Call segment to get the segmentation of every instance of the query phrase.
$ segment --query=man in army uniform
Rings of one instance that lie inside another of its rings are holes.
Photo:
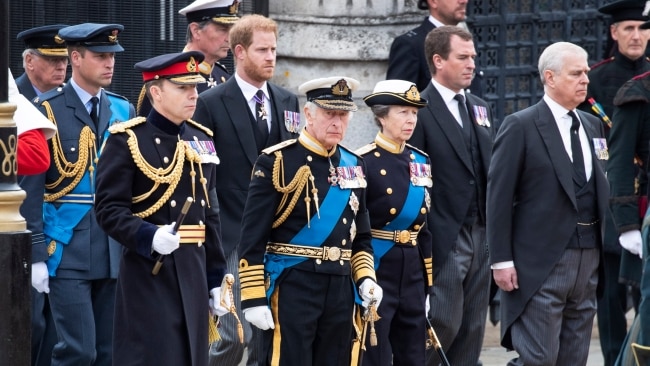
[[[27,227],[32,233],[32,279],[33,287],[31,292],[32,300],[32,365],[50,365],[52,349],[57,340],[56,333],[47,295],[49,291],[47,283],[49,277],[45,261],[48,257],[42,231],[42,222],[43,194],[27,196],[21,206],[21,215],[26,218]],[[17,39],[22,40],[26,46],[22,54],[24,71],[16,80],[17,91],[30,101],[45,92],[62,85],[65,79],[68,62],[68,56],[65,42],[58,36],[58,31],[68,25],[47,25],[26,30],[19,33]],[[23,190],[30,191],[34,185],[42,190],[42,178],[28,175],[21,167],[23,148],[17,150],[19,184]],[[25,138],[39,140],[39,144],[43,144],[47,157],[47,167],[49,167],[49,157],[45,137],[37,128],[19,135],[19,145],[23,146],[20,141]],[[24,125],[30,125],[33,121],[24,121]],[[19,130],[21,124],[17,122]],[[27,166],[34,166],[33,162]]]
[[[101,227],[124,246],[117,288],[113,357],[114,365],[173,365],[206,366],[208,362],[208,334],[207,309],[210,295],[213,312],[220,316],[228,312],[229,297],[222,304],[220,285],[225,273],[226,264],[221,244],[219,209],[215,187],[216,156],[210,130],[190,119],[195,109],[197,97],[196,84],[205,81],[198,71],[198,65],[204,57],[199,51],[162,55],[136,64],[134,68],[142,72],[148,97],[154,107],[148,118],[140,117],[110,127],[112,136],[107,142],[97,167],[96,215]],[[152,276],[152,270],[159,254],[166,257],[158,273]],[[182,225],[179,217],[181,213],[185,216]]]
[[[306,93],[307,101],[304,107],[306,126],[298,138],[265,149],[255,163],[241,226],[240,258],[241,300],[245,318],[253,325],[263,330],[275,329],[264,333],[269,364],[284,366],[350,366],[353,304],[357,290],[364,307],[379,306],[382,296],[381,288],[376,284],[368,212],[366,208],[365,172],[363,159],[338,144],[344,136],[352,112],[357,109],[352,99],[352,92],[358,85],[358,81],[345,77],[331,77],[309,81],[299,87],[300,93]]]
[[[123,29],[123,25],[87,23],[61,29],[58,34],[66,43],[72,69],[72,77],[66,85],[43,94],[36,101],[40,111],[58,126],[58,132],[50,142],[51,164],[40,185],[27,191],[28,195],[44,195],[43,229],[49,257],[46,262],[49,273],[49,300],[59,339],[52,352],[52,365],[111,365],[111,358],[115,288],[120,252],[119,245],[111,241],[98,225],[93,211],[95,167],[97,155],[108,134],[108,127],[114,122],[128,120],[135,115],[133,106],[123,97],[103,90],[111,84],[115,60],[115,53],[123,51],[117,36]]]
[[[600,7],[600,12],[611,16],[610,34],[615,43],[613,55],[592,66],[589,75],[588,96],[579,108],[598,117],[604,125],[606,135],[608,139],[614,111],[614,98],[620,86],[633,77],[650,70],[650,63],[645,54],[647,44],[650,39],[650,30],[641,29],[641,25],[649,18],[644,11],[645,1],[635,0],[622,0]],[[637,307],[639,298],[638,281],[638,272],[641,261],[633,254],[622,250],[617,227],[609,211],[606,216],[604,243],[604,267],[606,280],[603,295],[598,301],[597,314],[601,348],[604,359],[604,366],[613,366],[627,332],[627,320],[625,314],[628,308],[627,299],[627,291],[630,287]],[[631,285],[618,282],[621,277],[631,281]],[[620,121],[618,128],[627,128],[627,121]],[[612,149],[612,140],[608,144]],[[621,260],[625,262],[621,269]],[[607,163],[611,167],[612,161]],[[623,244],[628,244],[624,239]]]

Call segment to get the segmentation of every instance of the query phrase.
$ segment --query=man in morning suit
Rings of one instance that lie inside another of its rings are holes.
[[[111,124],[132,118],[135,114],[133,106],[123,97],[103,90],[111,84],[115,61],[115,53],[123,51],[117,37],[124,27],[118,24],[85,23],[61,29],[58,35],[66,42],[73,75],[65,87],[54,89],[41,95],[36,101],[40,111],[58,126],[58,132],[50,142],[51,164],[48,170],[42,177],[44,184],[27,193],[44,195],[43,229],[46,247],[49,257],[46,262],[49,273],[49,299],[58,337],[52,353],[52,365],[111,365],[114,300],[121,247],[104,233],[97,223],[93,209],[94,201],[94,175],[96,160],[103,142],[108,136],[108,128]]]
[[[259,15],[248,15],[239,19],[230,30],[230,43],[236,65],[236,73],[222,85],[200,94],[193,119],[212,130],[216,151],[221,163],[217,167],[216,187],[221,211],[222,243],[228,262],[228,272],[236,275],[237,281],[234,290],[236,306],[239,312],[239,280],[237,274],[239,260],[237,250],[240,239],[240,225],[254,163],[263,149],[285,140],[297,137],[300,120],[298,98],[290,92],[268,82],[273,75],[276,56],[277,24],[272,20]],[[239,317],[244,324],[245,344],[241,344],[237,335],[237,320],[231,315],[222,316],[220,331],[222,339],[210,348],[210,365],[238,365],[242,358],[244,346],[248,347],[248,365],[254,365],[264,360],[260,348],[254,344],[261,339],[257,328],[252,329],[241,313]]]
[[[485,241],[485,197],[488,169],[493,139],[492,114],[487,102],[464,91],[471,83],[475,68],[474,61],[476,54],[471,34],[462,28],[453,26],[441,26],[430,32],[425,41],[425,52],[432,78],[422,95],[430,104],[418,112],[418,123],[409,142],[414,146],[426,152],[434,163],[431,168],[433,183],[428,227],[433,239],[433,285],[431,299],[431,322],[452,365],[477,365],[482,343],[487,313],[490,282],[487,249]]]
[[[425,56],[424,47],[425,39],[428,33],[435,28],[446,25],[456,26],[465,20],[468,0],[418,0],[418,9],[429,10],[429,16],[417,27],[395,38],[391,46],[389,56],[389,62],[386,79],[398,79],[410,81],[416,84],[418,90],[424,90],[430,82],[430,74],[427,60]],[[479,76],[472,81],[471,88],[472,93],[481,96],[481,80],[482,72],[476,70],[475,75]]]
[[[569,365],[578,366],[586,364],[596,306],[597,288],[601,290],[603,271],[601,267],[605,212],[608,206],[609,188],[604,169],[607,151],[602,123],[592,115],[575,109],[586,97],[589,71],[587,51],[566,41],[549,45],[540,56],[538,67],[545,94],[537,104],[508,116],[503,123],[496,138],[488,177],[487,224],[491,269],[496,283],[503,292],[501,300],[501,345],[514,350],[520,355],[507,365]]]
[[[25,49],[22,53],[24,73],[15,80],[19,92],[30,102],[42,93],[63,85],[66,75],[66,70],[68,63],[68,56],[65,42],[57,36],[59,30],[68,26],[59,24],[38,27],[22,31],[16,37],[25,43]],[[32,365],[49,365],[51,361],[51,353],[57,337],[47,294],[49,290],[46,285],[37,289],[37,285],[31,290],[32,296]],[[32,284],[38,284],[48,280],[48,273],[45,261],[48,257],[42,231],[42,220],[43,194],[27,196],[21,206],[21,214],[27,222],[27,227],[32,233]],[[19,168],[19,184],[23,190],[30,191],[33,185],[42,189],[42,179],[37,176],[24,175]]]

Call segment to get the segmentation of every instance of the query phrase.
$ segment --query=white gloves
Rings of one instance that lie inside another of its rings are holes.
[[[251,308],[243,309],[244,316],[246,320],[258,328],[262,330],[275,329],[274,323],[270,309],[266,306],[256,306]]]
[[[622,233],[620,236],[619,241],[620,245],[631,253],[638,256],[642,259],[642,243],[641,232],[638,230],[633,230]]]
[[[50,293],[49,284],[49,275],[46,263],[42,261],[41,262],[33,263],[32,268],[31,278],[32,286],[40,293]]]
[[[171,253],[175,250],[179,248],[181,238],[180,233],[172,234],[173,228],[176,223],[171,223],[173,224],[166,225],[158,229],[155,233],[152,242],[152,249],[162,255],[167,255]]]
[[[431,304],[430,303],[430,296],[428,293],[426,296],[425,309],[425,313],[427,317],[430,311]]]
[[[369,278],[365,278],[359,287],[359,293],[362,299],[362,306],[367,308],[371,300],[375,300],[375,305],[377,309],[383,297],[383,291],[379,285],[373,280]]]
[[[222,316],[228,313],[231,306],[231,304],[229,296],[225,296],[224,300],[225,306],[221,305],[221,287],[217,287],[210,290],[210,298],[209,300],[210,310],[213,315]]]

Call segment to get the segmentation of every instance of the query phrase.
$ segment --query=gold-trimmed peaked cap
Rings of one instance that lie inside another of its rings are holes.
[[[358,89],[360,83],[355,79],[343,76],[335,76],[331,77],[321,78],[308,81],[299,86],[299,92],[305,94],[308,101],[312,102],[324,109],[354,111],[358,109],[352,98],[352,91]]]
[[[34,49],[41,55],[45,56],[60,57],[68,57],[67,48],[65,42],[58,34],[60,29],[68,27],[68,25],[58,24],[54,25],[50,25],[42,26],[25,30],[19,33],[16,38],[23,41],[27,49]]]
[[[199,64],[203,61],[204,57],[203,53],[196,51],[189,51],[187,52],[164,54],[148,59],[135,64],[134,68],[138,71],[142,72],[144,82],[161,79],[166,79],[173,83],[181,85],[188,85],[206,82],[205,78],[199,74]]]
[[[228,25],[233,24],[240,18],[237,15],[239,4],[242,2],[239,0],[196,0],[187,6],[179,10],[179,14],[184,15],[187,19],[188,23],[210,20],[216,23],[224,24]]]
[[[419,108],[425,107],[427,105],[427,101],[421,97],[416,85],[409,81],[399,80],[393,79],[395,80],[389,80],[379,81],[371,94],[363,98],[364,102],[369,106],[378,105],[396,105],[413,106]]]
[[[110,24],[84,23],[63,28],[59,32],[59,36],[65,41],[68,46],[81,46],[93,52],[100,53],[105,53],[120,52],[125,51],[118,41],[118,34],[124,30],[123,26],[119,24]]]

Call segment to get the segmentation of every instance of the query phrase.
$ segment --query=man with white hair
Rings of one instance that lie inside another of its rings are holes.
[[[589,72],[587,51],[566,41],[549,45],[540,56],[538,66],[545,94],[542,100],[536,104],[506,117],[497,135],[489,170],[487,196],[487,232],[491,266],[496,283],[503,292],[501,300],[501,345],[518,352],[519,357],[510,361],[507,365],[586,365],[596,307],[597,288],[602,291],[602,255],[605,213],[609,202],[609,188],[604,168],[607,156],[607,148],[602,125],[596,117],[576,109],[586,96]]]

